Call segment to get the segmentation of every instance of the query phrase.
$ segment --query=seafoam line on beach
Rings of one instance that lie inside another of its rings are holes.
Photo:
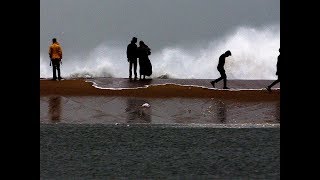
[[[118,88],[114,88],[100,87],[96,82],[88,80],[84,81],[93,83],[92,86],[98,89],[109,90],[132,90],[141,89],[145,89],[149,87],[156,86],[174,85],[176,86],[189,87],[190,89],[194,87],[197,88],[207,89],[211,90],[228,91],[244,91],[242,90],[251,91],[262,91],[267,90],[263,88],[259,89],[225,89],[211,88],[203,86],[193,85],[185,85],[173,83],[155,84],[149,85],[145,85],[140,87],[130,88],[123,88],[125,87]],[[281,88],[274,88],[274,90],[278,90]]]
[[[180,127],[187,128],[280,128],[280,124],[279,123],[275,124],[266,123],[262,124],[247,123],[241,124],[211,124],[195,123],[183,124],[179,123],[175,123],[165,124],[167,123],[162,124],[158,124],[142,123],[136,123],[132,124],[124,123],[116,123],[115,126],[127,126],[125,127],[134,126],[150,126],[165,127],[182,128]]]

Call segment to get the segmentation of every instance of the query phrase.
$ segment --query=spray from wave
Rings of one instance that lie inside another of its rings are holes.
[[[280,30],[279,25],[275,26],[267,26],[263,28],[240,27],[224,37],[212,40],[203,48],[194,48],[190,49],[175,47],[167,47],[157,52],[152,52],[150,58],[153,68],[152,78],[167,78],[190,79],[214,79],[219,77],[220,75],[216,68],[219,56],[227,50],[231,51],[233,55],[226,59],[225,68],[228,79],[275,79],[277,57],[279,53],[278,50],[280,47]],[[79,55],[70,56],[63,60],[63,64],[61,68],[62,74],[64,78],[93,77],[113,77],[124,78],[128,77],[128,64],[126,60],[126,47],[121,47],[113,45],[102,44],[94,49],[84,57]],[[40,78],[48,78],[52,77],[52,71],[49,65],[49,59],[46,54],[40,54]],[[149,45],[152,50],[152,44]]]

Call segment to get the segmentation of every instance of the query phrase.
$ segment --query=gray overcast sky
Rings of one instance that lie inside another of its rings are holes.
[[[140,38],[146,42],[154,50],[158,50],[166,46],[181,44],[196,43],[194,42],[216,39],[237,27],[246,25],[258,27],[270,24],[280,24],[280,0],[40,0],[40,51],[46,53],[52,38],[56,37],[63,42],[64,51],[74,52],[87,51],[91,50],[104,42],[113,42],[120,46],[126,46],[133,36]]]

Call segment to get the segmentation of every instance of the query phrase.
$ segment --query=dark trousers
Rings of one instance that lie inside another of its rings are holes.
[[[225,70],[222,68],[218,68],[219,74],[220,72],[221,77],[219,78],[214,81],[216,83],[223,79],[224,85],[224,87],[227,87],[227,83],[226,80],[227,82],[227,77],[225,73]]]
[[[60,68],[60,60],[56,59],[52,59],[51,63],[52,61],[53,75],[53,79],[57,79],[56,72],[57,70],[58,74],[58,79],[61,79]]]
[[[274,86],[276,84],[280,82],[280,76],[278,74],[278,79],[273,82],[273,83],[268,86],[270,88]]]
[[[131,58],[133,59],[129,59],[129,78],[132,78],[132,69],[133,67],[134,75],[135,79],[137,76],[137,58]]]

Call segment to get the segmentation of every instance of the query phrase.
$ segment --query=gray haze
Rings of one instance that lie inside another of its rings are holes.
[[[259,27],[274,24],[278,25],[280,20],[280,4],[279,0],[111,0],[40,0],[40,37],[41,53],[46,53],[52,38],[55,37],[62,43],[65,54],[71,54],[89,51],[103,43],[108,43],[117,46],[125,48],[132,36],[138,37],[138,40],[143,40],[155,51],[168,46],[196,44],[202,42],[206,42],[220,37],[240,26],[244,26]]]

